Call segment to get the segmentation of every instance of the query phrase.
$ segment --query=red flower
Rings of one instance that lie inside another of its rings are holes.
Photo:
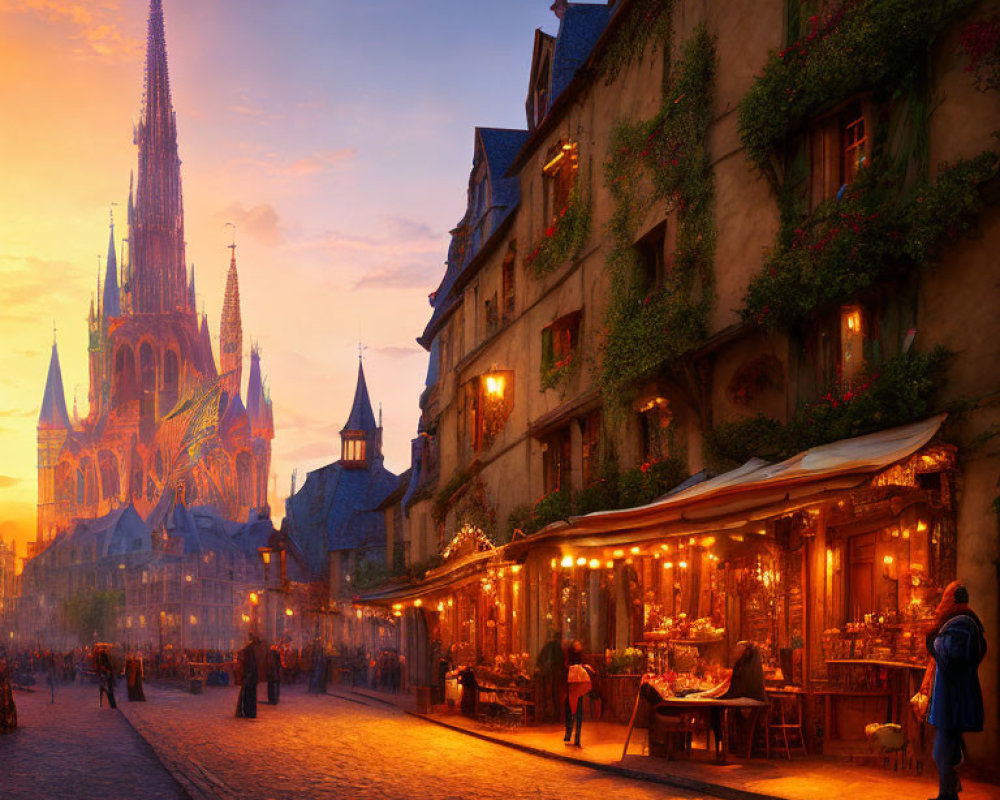
[[[555,226],[553,225],[546,229],[545,234],[546,237],[551,238],[555,233]]]

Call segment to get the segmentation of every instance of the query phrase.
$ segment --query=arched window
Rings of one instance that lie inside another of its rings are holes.
[[[168,349],[165,354],[163,368],[163,392],[161,404],[161,411],[166,412],[173,408],[177,401],[179,393],[179,368],[177,354],[172,350]]]
[[[152,346],[148,342],[144,342],[141,346],[139,351],[140,371],[140,383],[143,394],[155,391],[156,374],[155,367],[155,359]]]
[[[77,491],[76,493],[78,505],[92,505],[97,503],[97,488],[96,471],[91,457],[84,457],[79,463],[77,475]]]
[[[236,461],[237,485],[237,502],[238,506],[243,507],[249,506],[252,502],[253,470],[253,464],[251,455],[245,451],[238,454]]]
[[[105,499],[115,499],[119,496],[120,490],[119,467],[117,458],[111,451],[105,450],[101,450],[98,456],[98,460],[101,482],[102,497]]]
[[[115,356],[113,380],[112,405],[116,407],[136,399],[138,395],[136,377],[135,358],[132,348],[127,345],[123,345],[117,349]]]

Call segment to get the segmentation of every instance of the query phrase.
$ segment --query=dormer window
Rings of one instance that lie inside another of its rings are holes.
[[[342,461],[345,466],[367,466],[366,441],[365,436],[363,432],[345,432],[342,437]]]

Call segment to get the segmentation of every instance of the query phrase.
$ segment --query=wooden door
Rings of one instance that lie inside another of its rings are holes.
[[[866,613],[875,610],[877,606],[875,564],[875,551],[876,543],[875,532],[852,537],[848,542],[848,557],[847,620],[858,620]]]

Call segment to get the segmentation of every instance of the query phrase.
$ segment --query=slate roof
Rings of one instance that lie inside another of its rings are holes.
[[[557,35],[552,67],[550,91],[550,106],[570,83],[581,65],[585,62],[608,23],[612,12],[607,4],[592,4],[570,3],[567,7]]]
[[[478,219],[470,219],[470,208],[452,234],[445,273],[431,303],[433,310],[431,318],[417,341],[428,349],[440,325],[455,306],[458,299],[453,293],[456,280],[519,204],[519,176],[506,177],[514,159],[530,135],[528,130],[477,127],[475,133],[477,153],[480,146],[486,163],[491,192],[491,205]],[[471,232],[487,214],[492,215],[485,235],[475,248],[471,246],[474,239]],[[471,245],[463,252],[462,241],[468,241]]]
[[[286,517],[310,569],[318,574],[325,573],[329,551],[385,547],[384,515],[374,510],[396,487],[398,478],[383,466],[379,458],[368,469],[345,469],[339,461],[309,472],[303,487],[286,501]]]
[[[503,206],[508,214],[519,202],[519,180],[516,176],[509,178],[504,177],[517,154],[529,135],[528,130],[520,130],[477,127],[476,134],[482,145],[490,176],[493,206]],[[496,220],[494,227],[499,227],[500,220]]]
[[[53,343],[48,372],[38,424],[39,427],[60,428],[70,429],[70,422],[67,410],[59,360],[57,349],[57,345]]]
[[[367,387],[362,364],[359,359],[358,376],[355,395],[349,417],[342,431],[374,431],[377,427]]]

